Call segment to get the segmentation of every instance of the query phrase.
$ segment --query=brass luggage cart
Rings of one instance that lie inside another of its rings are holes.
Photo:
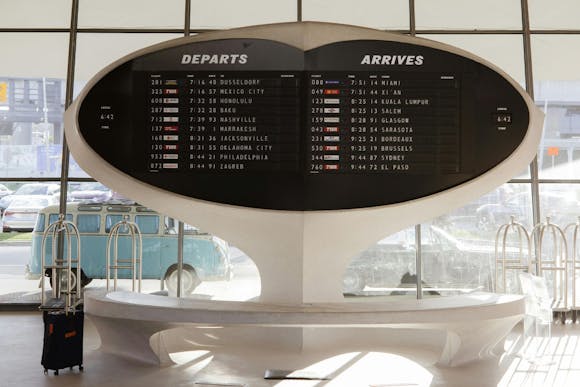
[[[578,276],[580,269],[580,258],[578,255],[578,236],[580,229],[580,216],[575,223],[568,224],[564,229],[564,233],[571,236],[571,254],[567,255],[573,257],[568,261],[569,287],[571,285],[571,298],[570,309],[572,313],[572,320],[575,324],[578,316],[578,311],[580,311],[580,306],[577,300],[578,283]]]
[[[523,225],[515,220],[515,216],[511,216],[510,222],[500,226],[496,234],[495,247],[495,271],[494,292],[511,293],[519,293],[519,287],[518,274],[522,272],[532,272],[531,247],[531,239],[529,234]],[[517,236],[517,248],[509,251],[508,241],[513,235]],[[513,278],[513,284],[508,284],[508,278]]]

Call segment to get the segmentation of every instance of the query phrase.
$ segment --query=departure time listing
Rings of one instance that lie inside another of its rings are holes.
[[[194,73],[153,73],[148,75],[148,119],[150,136],[148,169],[152,172],[176,170],[181,171],[187,170],[203,172],[268,171],[297,171],[299,167],[299,96],[300,82],[299,77],[292,73],[263,72],[258,74],[225,72],[221,73],[198,72]]]

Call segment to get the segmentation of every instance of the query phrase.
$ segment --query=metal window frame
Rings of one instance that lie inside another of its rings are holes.
[[[69,46],[67,62],[66,97],[65,104],[66,108],[72,103],[75,59],[77,38],[79,34],[148,34],[152,33],[163,34],[183,34],[187,36],[207,32],[216,31],[216,29],[191,29],[191,0],[185,0],[184,17],[184,28],[77,28],[79,9],[79,0],[72,0],[71,23],[69,28],[0,28],[0,33],[69,33]],[[420,34],[445,35],[518,35],[522,37],[524,52],[524,66],[526,85],[526,89],[533,99],[533,79],[531,45],[531,37],[535,35],[580,35],[580,29],[530,29],[530,22],[528,0],[521,0],[521,6],[522,28],[507,29],[416,29],[416,23],[415,0],[409,0],[409,29],[396,29],[384,31],[406,34],[413,36]],[[0,182],[61,182],[61,193],[60,204],[61,212],[66,212],[66,193],[69,182],[87,182],[96,180],[89,178],[69,177],[69,154],[66,140],[63,135],[61,171],[60,177],[0,177]],[[538,223],[541,218],[539,202],[539,184],[580,184],[580,179],[539,179],[537,156],[530,165],[530,178],[514,178],[506,183],[529,184],[532,198],[532,210],[534,223]],[[420,271],[422,259],[420,245],[420,225],[416,225],[417,257],[417,271]],[[303,0],[296,0],[296,21],[302,21],[303,9]],[[417,277],[417,296],[420,297],[421,280],[418,272]]]

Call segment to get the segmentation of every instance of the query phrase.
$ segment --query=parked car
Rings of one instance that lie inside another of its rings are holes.
[[[14,198],[4,212],[2,217],[3,231],[32,231],[36,222],[39,211],[44,208],[52,204],[56,203],[55,197],[51,195],[19,195],[18,197]]]
[[[88,182],[80,184],[69,192],[68,200],[73,202],[88,203],[100,203],[109,201],[112,197],[112,193],[110,189],[100,183],[96,182]]]
[[[478,228],[482,231],[496,231],[500,226],[509,222],[512,215],[519,222],[529,228],[532,226],[531,217],[531,197],[529,192],[522,192],[514,194],[499,202],[484,204],[476,209],[476,216]],[[569,223],[575,221],[580,212],[580,202],[576,197],[573,191],[568,192],[549,191],[540,193],[540,206],[543,217],[550,216],[552,222],[564,228]]]
[[[34,196],[38,195],[58,197],[60,190],[60,185],[56,184],[48,183],[27,183],[19,187],[13,194],[7,195],[0,199],[0,212],[4,212],[5,209],[10,205],[11,201],[17,197],[22,196]]]
[[[424,288],[430,287],[483,289],[491,289],[494,249],[494,241],[467,241],[459,239],[443,229],[434,225],[423,226],[421,249],[423,265],[423,274]],[[414,233],[412,229],[407,229],[385,238],[353,258],[343,277],[343,293],[350,294],[361,292],[366,287],[372,288],[391,289],[394,295],[400,287],[408,287],[404,280],[415,273],[416,251]]]

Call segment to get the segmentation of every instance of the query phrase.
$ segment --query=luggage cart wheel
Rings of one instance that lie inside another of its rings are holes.
[[[84,370],[83,366],[81,365],[79,365],[79,371],[83,372]]]
[[[561,322],[562,324],[566,324],[566,312],[562,312],[561,315]]]
[[[58,376],[59,375],[59,371],[57,370],[55,370],[54,373],[54,375]]]
[[[47,375],[48,374],[48,370],[46,369],[44,369],[44,374]]]

